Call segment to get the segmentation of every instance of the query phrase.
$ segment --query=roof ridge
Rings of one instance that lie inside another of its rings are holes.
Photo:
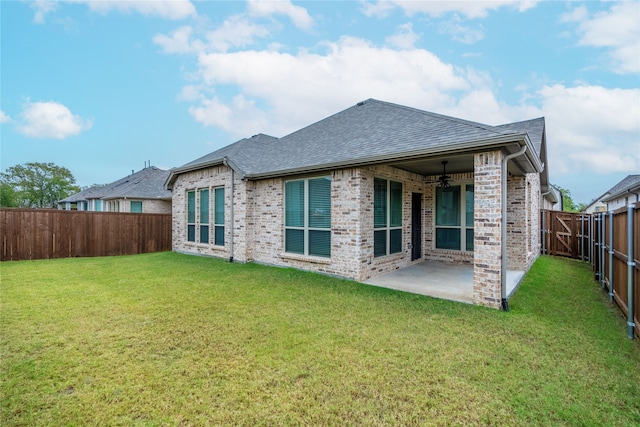
[[[501,135],[510,134],[513,132],[505,132],[495,129],[498,127],[478,122],[462,119],[455,117],[424,110],[417,108],[374,99],[369,99],[357,105],[362,105],[366,102],[372,101],[401,109],[409,110],[415,112],[432,117],[438,118],[479,128],[488,131]]]

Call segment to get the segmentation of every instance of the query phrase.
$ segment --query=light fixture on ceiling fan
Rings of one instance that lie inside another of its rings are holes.
[[[441,162],[443,166],[443,171],[442,175],[438,178],[439,187],[446,189],[451,187],[450,180],[451,182],[451,177],[447,175],[446,174],[446,165],[449,163],[446,160]]]

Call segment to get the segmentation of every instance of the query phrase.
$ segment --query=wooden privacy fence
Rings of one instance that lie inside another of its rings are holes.
[[[590,262],[596,279],[608,293],[610,300],[615,302],[627,319],[628,331],[630,339],[635,334],[640,335],[640,205],[636,203],[636,207],[620,209],[616,211],[591,214],[542,210],[541,215],[541,252],[545,254],[575,258]]]
[[[0,261],[56,258],[125,255],[171,250],[171,214],[150,214],[23,209],[0,209],[0,242],[1,246]]]
[[[640,205],[636,203],[635,207],[622,208],[613,212],[594,214],[592,219],[594,236],[591,263],[595,272],[595,278],[609,294],[610,300],[615,301],[627,318],[628,334],[631,339],[634,333],[640,337]]]

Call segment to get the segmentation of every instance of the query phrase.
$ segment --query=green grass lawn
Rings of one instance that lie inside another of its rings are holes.
[[[167,253],[133,256],[1,263],[0,325],[1,345],[1,426],[43,426],[64,425],[461,425],[640,425],[640,344],[626,338],[626,324],[616,308],[611,306],[586,264],[566,259],[541,257],[525,278],[507,313],[374,287],[306,272]]]

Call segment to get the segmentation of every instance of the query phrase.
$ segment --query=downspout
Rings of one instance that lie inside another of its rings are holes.
[[[229,255],[229,262],[233,263],[234,253],[234,190],[235,172],[234,168],[229,165],[227,157],[223,157],[223,164],[231,169],[231,173],[230,201],[230,221],[231,225],[230,230]]]
[[[508,155],[503,158],[501,170],[501,205],[502,214],[501,229],[501,308],[505,311],[509,311],[506,290],[507,262],[507,165],[508,161],[525,153],[527,148],[526,144],[521,147],[520,151]]]

